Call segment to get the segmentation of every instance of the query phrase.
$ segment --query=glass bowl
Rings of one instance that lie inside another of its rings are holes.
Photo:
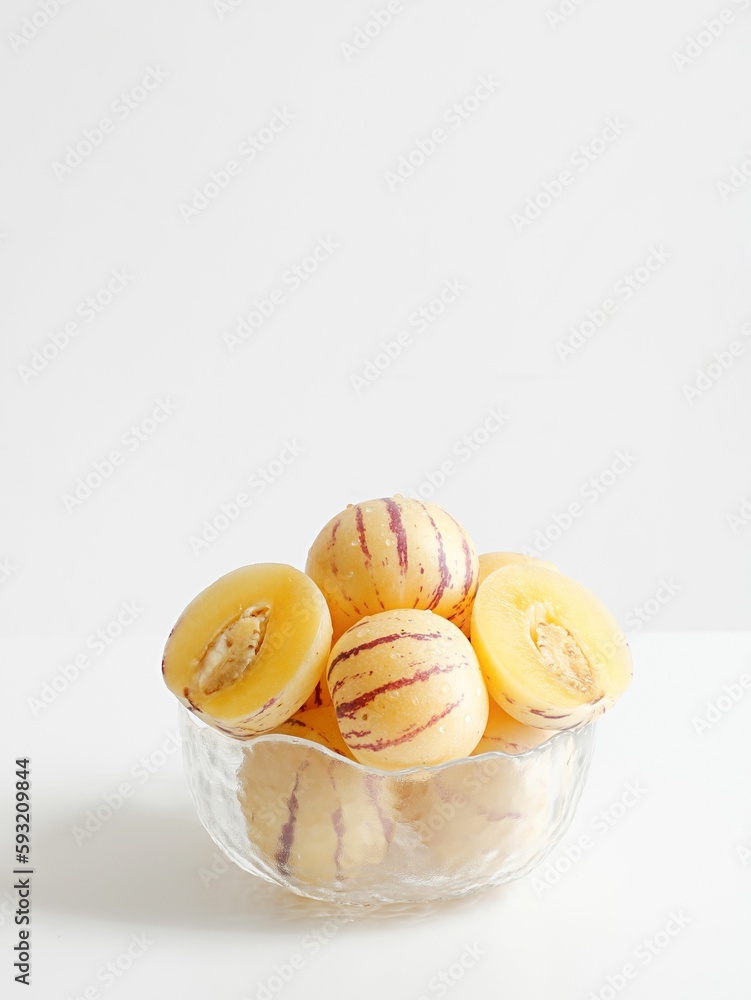
[[[211,728],[180,705],[184,769],[201,822],[222,851],[241,868],[302,895],[315,899],[354,904],[378,902],[419,902],[462,895],[519,878],[541,862],[569,827],[589,768],[594,738],[594,724],[557,734],[529,752],[512,756],[498,750],[436,766],[388,772],[366,767],[307,740],[285,735],[262,735],[243,742]]]

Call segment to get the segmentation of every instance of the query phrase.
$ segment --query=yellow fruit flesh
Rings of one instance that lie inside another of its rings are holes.
[[[280,564],[259,564],[242,568],[225,575],[197,596],[181,615],[166,644],[163,662],[164,679],[171,691],[206,722],[233,735],[245,737],[273,728],[294,713],[311,693],[321,675],[330,646],[331,624],[325,601],[313,581],[294,568]]]
[[[488,722],[482,737],[471,756],[475,756],[492,751],[499,751],[514,755],[525,753],[554,736],[556,730],[536,728],[519,722],[499,707],[491,697]]]
[[[514,552],[494,552],[479,555],[479,583],[483,582],[489,575],[497,569],[512,565],[537,565],[552,569],[557,569],[552,563],[545,562],[534,557]]]
[[[483,581],[475,600],[472,618],[472,642],[492,697],[510,715],[525,724],[548,729],[566,729],[589,721],[608,709],[627,687],[631,677],[631,658],[616,621],[596,597],[584,587],[556,571],[537,564],[517,564],[496,570]]]
[[[308,698],[303,706],[304,710],[320,708],[327,706],[331,706],[332,702],[331,696],[326,683],[325,676],[322,675],[311,694]]]
[[[334,707],[330,704],[323,707],[308,709],[303,708],[279,726],[270,731],[270,734],[280,734],[293,736],[314,742],[352,760],[355,759],[343,739],[337,723]]]

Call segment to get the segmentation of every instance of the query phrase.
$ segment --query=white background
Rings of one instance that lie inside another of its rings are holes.
[[[163,641],[182,606],[217,575],[244,563],[271,560],[301,565],[321,525],[348,502],[399,492],[437,500],[466,525],[479,550],[534,548],[603,597],[635,641],[637,682],[602,731],[580,829],[634,779],[652,789],[636,833],[625,822],[556,892],[538,897],[527,882],[469,904],[347,927],[285,995],[342,995],[417,997],[457,949],[483,932],[496,957],[481,965],[485,994],[465,979],[451,995],[495,995],[510,980],[518,995],[578,997],[600,988],[674,906],[705,907],[704,917],[628,988],[629,996],[658,997],[676,975],[684,997],[748,995],[716,984],[745,965],[749,930],[730,893],[750,888],[736,848],[751,837],[745,701],[703,741],[691,721],[749,668],[748,622],[751,483],[748,469],[751,175],[751,2],[581,3],[556,22],[552,0],[510,4],[404,2],[364,48],[353,48],[378,4],[112,2],[72,0],[50,16],[15,0],[2,6],[0,256],[7,352],[1,376],[6,431],[0,583],[6,683],[4,760],[29,753],[34,764],[37,859],[34,995],[76,997],[135,934],[158,924],[160,942],[105,996],[163,996],[166,977],[185,1000],[205,995],[215,978],[228,1000],[248,995],[323,917],[234,872],[205,892],[196,873],[214,851],[190,810],[176,754],[96,839],[77,848],[70,829],[168,738],[175,712],[158,672]],[[239,319],[279,288],[285,297],[245,342],[227,346]],[[116,619],[125,601],[140,609],[122,636],[97,654],[89,637]],[[464,288],[424,331],[409,321],[451,280]],[[564,359],[560,348],[610,297],[618,310]],[[239,173],[197,213],[184,208],[232,159]],[[40,709],[42,692],[78,654],[87,658],[77,677]],[[322,240],[337,246],[298,286],[290,275]],[[85,302],[124,270],[125,290],[101,295],[93,320]],[[719,897],[692,896],[710,859]],[[10,921],[4,918],[0,978],[10,971]],[[416,146],[439,127],[445,139],[426,157]],[[555,199],[544,190],[566,169],[571,179]],[[403,333],[401,353],[384,367],[383,351]],[[491,410],[507,414],[500,429],[482,430]],[[626,275],[651,275],[627,298]],[[262,148],[251,160],[239,153],[254,135]],[[359,981],[339,982],[346,954]],[[622,134],[598,146],[608,118]],[[636,270],[655,254],[666,262],[651,273]],[[658,849],[675,880],[661,885]],[[289,123],[264,145],[269,121]],[[394,177],[411,154],[411,176]],[[623,892],[631,915],[619,925]]]

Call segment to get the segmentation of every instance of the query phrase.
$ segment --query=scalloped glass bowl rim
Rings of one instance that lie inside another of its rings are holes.
[[[564,730],[553,731],[550,738],[522,753],[512,754],[499,750],[487,751],[481,754],[457,758],[437,765],[420,765],[400,770],[388,770],[368,766],[349,758],[321,744],[300,737],[275,733],[264,733],[242,739],[224,733],[200,719],[184,705],[179,704],[178,708],[184,718],[199,731],[208,730],[212,739],[225,742],[228,747],[254,746],[260,744],[298,745],[318,751],[325,756],[350,766],[363,773],[383,777],[405,777],[443,772],[459,765],[493,759],[520,760],[527,759],[549,750],[555,741],[569,735],[579,738],[583,736],[592,737],[597,719]]]

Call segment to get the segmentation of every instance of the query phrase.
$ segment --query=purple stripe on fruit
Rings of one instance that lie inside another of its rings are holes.
[[[412,676],[399,678],[381,685],[351,700],[337,705],[336,712],[338,719],[355,717],[356,713],[380,695],[388,691],[399,690],[418,682],[426,681],[429,677],[442,673],[447,673],[463,666],[463,664],[449,664],[444,666],[436,665],[424,670],[417,670]]]
[[[425,723],[421,726],[412,729],[391,740],[384,740],[380,739],[371,744],[349,744],[352,749],[359,749],[370,750],[376,752],[389,747],[400,745],[413,739],[440,721],[463,702],[464,694],[457,701],[450,704],[441,712],[433,716]]]

